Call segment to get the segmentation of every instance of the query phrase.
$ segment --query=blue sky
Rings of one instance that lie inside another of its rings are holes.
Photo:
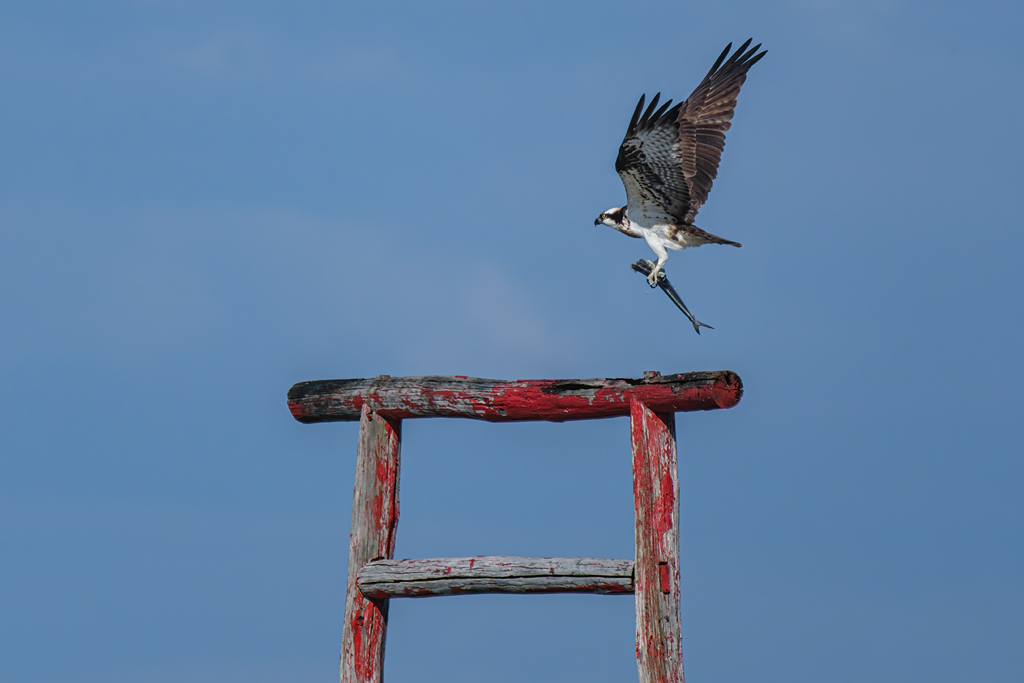
[[[688,681],[1020,681],[1024,676],[1024,438],[1017,387],[1024,381],[1020,193],[1024,177],[1022,9],[1010,2],[461,3],[4,2],[0,25],[0,679],[14,681],[323,681],[338,675],[356,425],[298,425],[287,412],[284,393],[297,380],[452,373],[496,378],[638,376],[644,371],[736,370],[747,392],[735,410],[679,415],[684,653]],[[398,557],[492,554],[630,557],[633,551],[628,422],[619,419],[562,425],[493,425],[443,420],[405,423]],[[717,328],[701,335],[627,265],[650,254],[645,244],[592,224],[598,212],[625,201],[613,157],[639,94],[685,98],[726,43],[753,37],[769,50],[745,84],[716,185],[697,225],[745,245],[673,252],[666,270],[696,316]],[[481,597],[393,602],[386,671],[390,681],[634,680],[632,600],[602,596]]]

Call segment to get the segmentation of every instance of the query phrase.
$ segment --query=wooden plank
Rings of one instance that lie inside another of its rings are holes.
[[[377,560],[364,565],[359,572],[357,583],[363,594],[370,598],[421,597],[489,593],[576,593],[631,594],[633,590],[633,562],[629,560],[586,558],[545,558],[498,556],[389,560]]]
[[[658,413],[635,398],[631,405],[631,427],[634,483],[636,556],[634,569],[637,637],[636,650],[640,683],[683,683],[683,675],[679,589],[678,479],[674,413]]]
[[[507,381],[462,377],[433,376],[392,378],[385,375],[372,379],[323,380],[297,383],[288,391],[288,405],[296,420],[305,423],[357,420],[364,405],[389,420],[419,417],[461,417],[495,422],[530,420],[564,421],[629,415],[631,399],[641,401],[657,412],[708,410],[733,407],[742,397],[742,382],[731,370],[661,375],[655,372],[648,373],[641,379],[523,380]]]
[[[362,408],[357,452],[350,544],[347,596],[341,655],[341,683],[379,683],[382,678],[388,607],[388,600],[369,599],[360,592],[357,585],[358,573],[363,564],[376,559],[393,557],[399,512],[398,495],[400,460],[401,421],[384,419],[366,406]]]

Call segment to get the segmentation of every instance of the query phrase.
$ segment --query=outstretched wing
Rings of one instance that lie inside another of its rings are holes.
[[[766,52],[757,53],[760,45],[747,49],[752,41],[748,40],[729,57],[730,43],[686,101],[671,107],[671,100],[658,109],[659,92],[644,111],[644,96],[639,101],[616,159],[616,168],[625,186],[630,214],[638,217],[637,212],[649,219],[669,219],[676,224],[690,224],[710,192],[725,143],[725,132],[730,128],[739,92],[748,71]]]

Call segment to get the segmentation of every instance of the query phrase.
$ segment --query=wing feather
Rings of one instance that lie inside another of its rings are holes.
[[[725,133],[731,126],[738,94],[750,67],[764,56],[765,51],[758,53],[759,45],[747,50],[753,40],[748,40],[729,56],[732,45],[726,47],[702,81],[684,102],[671,106],[671,99],[658,109],[659,92],[644,110],[645,97],[641,96],[616,159],[616,168],[626,188],[628,210],[633,217],[640,214],[650,219],[667,218],[677,224],[691,224],[698,210],[705,202],[715,179],[725,141]]]

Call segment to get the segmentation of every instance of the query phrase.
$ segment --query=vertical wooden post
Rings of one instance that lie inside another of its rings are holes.
[[[682,649],[679,588],[678,479],[674,413],[656,413],[634,397],[631,401],[631,428],[634,484],[636,557],[635,561],[636,651],[640,683],[683,683]]]
[[[341,658],[341,683],[380,683],[382,678],[388,607],[388,599],[367,599],[361,593],[357,585],[358,572],[364,563],[377,559],[393,559],[399,511],[398,496],[400,465],[401,421],[384,419],[373,413],[364,403],[361,413],[357,454],[348,568],[348,581]]]

